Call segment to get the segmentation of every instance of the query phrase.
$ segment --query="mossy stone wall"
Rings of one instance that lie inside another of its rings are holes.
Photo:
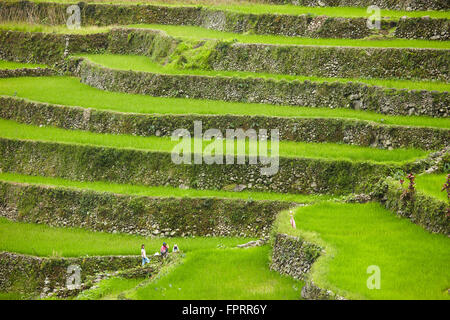
[[[401,165],[341,160],[333,160],[306,158],[279,158],[279,171],[271,176],[263,175],[260,170],[269,166],[259,163],[249,165],[248,159],[242,164],[224,164],[183,164],[177,165],[172,162],[170,153],[122,149],[72,144],[14,140],[1,138],[0,143],[0,157],[4,160],[0,164],[0,169],[4,172],[15,172],[23,174],[57,177],[83,181],[102,181],[159,186],[187,187],[197,189],[227,190],[237,185],[244,185],[248,190],[287,193],[321,193],[344,194],[365,191],[380,179],[400,170],[417,172],[428,165],[427,159]]]
[[[10,31],[0,30],[0,59],[32,63],[42,63],[52,65],[63,68],[64,64],[63,59],[69,55],[76,52],[80,53],[84,52],[89,53],[101,53],[105,51],[108,45],[108,33],[86,34],[87,35],[78,34],[60,34],[33,32]]]
[[[31,77],[50,76],[55,75],[57,74],[55,70],[48,68],[21,68],[17,69],[0,69],[0,78],[19,77]]]
[[[445,202],[419,191],[417,191],[412,194],[405,194],[404,190],[399,181],[389,178],[380,183],[374,190],[374,195],[385,208],[411,220],[414,223],[419,225],[432,232],[441,233],[446,235],[450,235],[450,219],[449,215],[450,209],[449,203]]]
[[[405,30],[409,29],[409,32],[400,32],[395,36],[410,38],[435,37],[442,26],[438,19],[427,19],[422,24],[411,23],[404,20],[384,19],[381,24],[381,30],[369,29],[366,24],[367,18],[363,17],[348,18],[307,15],[296,15],[260,14],[242,13],[203,7],[173,7],[153,5],[132,5],[98,4],[78,2],[81,12],[81,22],[83,26],[92,25],[102,26],[109,25],[124,25],[140,23],[200,26],[216,30],[240,33],[273,34],[277,35],[332,38],[363,38],[374,34],[387,33],[390,28],[397,27]],[[37,3],[25,1],[19,2],[0,2],[0,20],[11,20],[56,25],[61,25],[65,24],[69,16],[65,11],[70,4],[56,3]],[[383,7],[388,7],[385,0],[371,1],[370,5],[379,4]],[[435,5],[429,4],[430,9],[445,6],[445,0],[437,0],[441,3]],[[414,5],[427,0],[418,0],[414,2],[408,2],[408,5],[420,8],[422,4]],[[440,40],[445,40],[448,36],[444,36]],[[335,1],[332,5],[339,5]]]
[[[140,256],[89,256],[77,258],[52,258],[38,257],[7,252],[0,252],[0,291],[7,291],[20,292],[24,294],[33,295],[41,293],[45,288],[50,289],[58,287],[65,287],[68,276],[71,276],[67,272],[68,267],[72,265],[78,265],[81,269],[80,275],[81,281],[85,281],[88,277],[104,271],[114,271],[133,268],[140,265]],[[140,248],[137,248],[138,253]]]
[[[369,121],[360,121],[351,119],[329,118],[300,118],[257,116],[225,115],[201,115],[145,114],[125,113],[56,105],[29,101],[14,97],[0,96],[0,117],[34,125],[50,125],[66,129],[85,130],[99,133],[126,134],[145,136],[171,136],[176,129],[183,128],[188,129],[193,137],[194,121],[201,121],[204,130],[215,128],[221,130],[224,136],[227,128],[253,129],[258,131],[262,129],[278,129],[282,140],[312,142],[328,142],[341,143],[382,148],[396,148],[411,147],[429,150],[436,150],[444,148],[450,139],[450,130],[425,127],[415,127],[377,124]]]
[[[423,79],[449,81],[450,77],[449,69],[450,61],[450,55],[448,50],[407,48],[374,48],[352,47],[302,46],[285,46],[279,45],[234,43],[234,44],[216,46],[210,57],[209,62],[213,70],[230,70],[314,76],[322,77],[361,78],[386,78]]]
[[[255,78],[227,77],[220,76],[214,77],[195,75],[173,75],[145,72],[130,71],[111,69],[91,62],[87,60],[72,60],[70,69],[76,76],[80,77],[82,82],[96,88],[111,91],[165,97],[208,99],[253,103],[261,103],[315,107],[346,108],[360,110],[374,111],[380,113],[395,115],[424,115],[436,117],[445,117],[450,115],[450,97],[447,92],[438,92],[388,89],[357,83],[290,81]]]
[[[373,5],[375,5],[381,8],[397,10],[449,10],[450,6],[449,2],[445,0],[265,0],[265,2],[275,4],[290,4],[302,6],[312,6],[316,7],[327,6],[339,6],[350,7],[354,6],[359,7],[367,7]]]
[[[64,227],[80,227],[95,231],[136,234],[143,236],[239,236],[260,237],[268,235],[270,228],[278,212],[293,207],[293,203],[281,201],[255,201],[251,199],[196,198],[154,197],[121,195],[110,193],[68,188],[0,182],[0,215],[12,220],[33,223],[44,223],[51,226]]]

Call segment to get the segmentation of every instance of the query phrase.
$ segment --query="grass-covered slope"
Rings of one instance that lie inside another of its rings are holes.
[[[277,222],[277,231],[301,237],[325,248],[325,253],[314,264],[310,275],[315,284],[321,288],[329,289],[348,298],[379,299],[450,299],[447,291],[450,286],[450,277],[448,271],[450,256],[449,246],[450,240],[444,235],[430,233],[406,219],[400,218],[375,203],[361,204],[343,204],[326,202],[320,204],[302,207],[295,211],[296,231],[289,225],[289,212],[282,212]],[[381,289],[371,289],[367,288],[367,280],[371,274],[367,274],[367,268],[373,265],[379,266],[381,273]]]
[[[334,109],[328,108],[318,108],[279,106],[265,104],[229,102],[191,99],[154,97],[142,95],[103,91],[81,83],[77,78],[67,77],[23,77],[17,78],[0,79],[0,95],[16,96],[36,101],[63,105],[114,111],[153,114],[212,114],[257,115],[279,117],[292,117],[343,118],[365,120],[386,124],[446,128],[450,128],[450,119],[420,116],[399,116],[383,115],[373,112],[338,108]]]

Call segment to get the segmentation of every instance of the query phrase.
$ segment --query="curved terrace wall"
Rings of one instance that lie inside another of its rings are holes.
[[[80,129],[100,133],[127,134],[143,136],[171,136],[174,131],[179,128],[186,128],[194,136],[193,125],[194,121],[201,121],[205,130],[215,128],[221,130],[224,135],[227,128],[260,129],[278,129],[281,140],[312,142],[332,142],[383,148],[398,148],[411,147],[429,150],[435,150],[444,148],[450,140],[450,130],[425,127],[414,127],[378,124],[368,121],[334,118],[308,118],[224,115],[134,114],[64,106],[29,101],[13,97],[0,96],[0,117],[28,124],[39,125],[49,125],[67,129]]]
[[[314,46],[237,43],[215,40],[197,40],[192,46],[201,51],[207,41],[213,42],[214,48],[201,63],[203,67],[218,70],[231,70],[325,77],[362,78],[404,78],[431,79],[448,81],[449,76],[450,50],[438,49],[417,48],[351,47]],[[187,43],[191,40],[184,40],[176,39],[159,30],[145,29],[113,28],[110,32],[109,51],[122,54],[142,54],[148,56],[157,61],[164,57],[170,57],[178,43],[183,42]],[[189,62],[189,56],[180,51],[178,55]]]
[[[302,289],[301,294],[302,298],[310,300],[342,300],[343,298],[328,290],[317,287],[309,276],[309,271],[314,263],[324,252],[322,248],[315,244],[308,242],[301,238],[279,233],[276,233],[274,240],[270,269],[293,278],[305,281],[305,285]]]

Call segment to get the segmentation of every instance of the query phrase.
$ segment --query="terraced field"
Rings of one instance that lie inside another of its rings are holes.
[[[450,72],[449,9],[432,0],[427,8],[413,1],[407,9],[401,1],[380,1],[380,29],[367,27],[367,7],[352,6],[321,7],[314,0],[301,2],[304,6],[268,1],[139,1],[89,1],[80,6],[81,29],[70,29],[66,26],[68,1],[36,1],[24,3],[7,0],[0,5],[0,299],[181,299],[185,300],[226,299],[450,299],[450,217],[447,176],[450,171]],[[75,289],[65,286],[70,264],[81,267],[81,281]],[[164,240],[171,247],[167,259],[155,254]],[[141,267],[140,245],[144,244],[151,263]],[[181,252],[171,252],[176,243]]]

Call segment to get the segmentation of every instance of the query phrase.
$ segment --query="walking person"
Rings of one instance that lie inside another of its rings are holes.
[[[150,262],[151,261],[147,258],[144,244],[142,244],[141,249],[142,266],[146,265],[145,264]]]
[[[294,211],[290,210],[290,223],[292,227],[292,228],[296,229],[296,225],[295,220],[293,216],[293,212]]]

